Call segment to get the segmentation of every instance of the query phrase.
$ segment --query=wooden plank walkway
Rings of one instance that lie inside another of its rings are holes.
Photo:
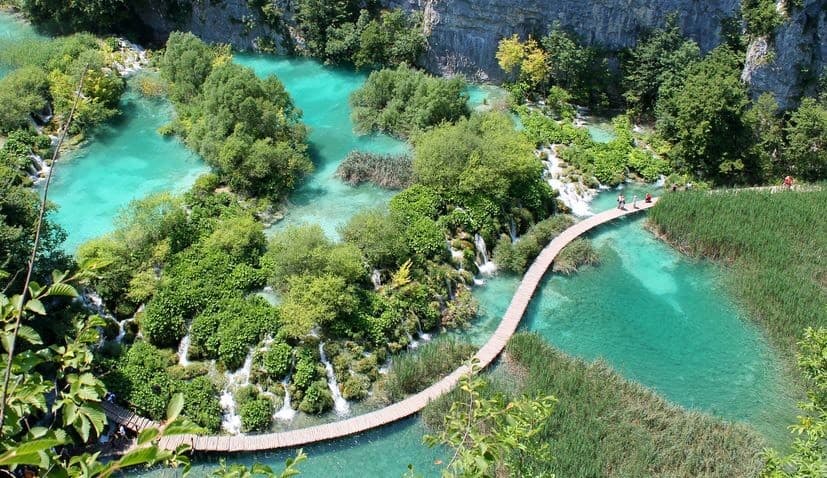
[[[302,446],[312,443],[340,438],[386,425],[417,413],[431,401],[452,390],[469,370],[467,366],[463,365],[441,380],[424,390],[401,401],[376,411],[335,422],[291,431],[264,434],[231,436],[226,435],[214,436],[186,435],[162,438],[159,446],[171,450],[183,444],[189,445],[193,450],[209,452],[236,452],[259,451]],[[489,340],[475,355],[483,369],[498,357],[517,328],[537,288],[546,272],[562,249],[575,239],[594,228],[623,216],[630,215],[651,208],[656,202],[650,203],[638,202],[638,208],[614,209],[586,218],[567,229],[549,243],[538,256],[525,274],[500,324]],[[123,419],[121,413],[110,415],[117,421]],[[143,422],[132,425],[142,426]]]
[[[159,424],[149,419],[136,414],[131,411],[109,402],[103,401],[101,406],[107,418],[116,423],[135,433],[139,433],[144,430],[151,427],[158,427]]]

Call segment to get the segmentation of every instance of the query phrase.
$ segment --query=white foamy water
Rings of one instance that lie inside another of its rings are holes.
[[[328,386],[334,399],[334,409],[337,415],[342,416],[346,415],[350,413],[350,407],[348,402],[341,396],[332,365],[327,359],[324,349],[324,342],[320,342],[319,346],[320,358],[326,370],[327,380]]]
[[[554,147],[540,149],[540,154],[546,153],[548,159],[545,163],[547,170],[547,180],[550,186],[558,192],[560,200],[569,208],[574,215],[580,217],[589,216],[593,214],[590,207],[590,203],[594,197],[595,192],[581,184],[568,182],[563,181],[563,170],[560,164],[560,160],[556,153]]]

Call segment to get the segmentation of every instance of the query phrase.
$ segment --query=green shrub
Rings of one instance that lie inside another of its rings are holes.
[[[438,78],[412,69],[405,65],[400,65],[396,70],[386,69],[372,72],[363,87],[353,93],[350,100],[353,110],[352,117],[357,130],[362,133],[383,132],[406,139],[415,131],[423,131],[444,122],[453,122],[468,114],[466,84],[461,78],[447,79]]]
[[[566,274],[570,274],[574,272],[581,266],[595,264],[599,261],[599,255],[589,240],[584,238],[578,238],[573,241],[563,248],[555,259],[553,266],[553,271]]]
[[[217,433],[220,428],[222,412],[218,397],[218,391],[214,384],[206,377],[195,377],[189,382],[185,382],[182,388],[185,399],[183,414],[211,433]]]
[[[312,383],[306,390],[299,406],[299,410],[305,413],[314,414],[320,414],[332,408],[334,403],[331,393],[325,380],[319,380]]]
[[[265,352],[263,359],[263,367],[270,378],[278,380],[285,376],[290,370],[292,359],[292,347],[285,343],[278,343],[270,346],[270,349]]]
[[[273,408],[272,404],[269,400],[262,398],[246,401],[239,409],[239,414],[241,418],[243,432],[264,432],[270,429],[272,422]]]

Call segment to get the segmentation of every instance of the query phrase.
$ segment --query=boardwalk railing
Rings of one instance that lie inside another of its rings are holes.
[[[428,403],[453,389],[463,375],[469,373],[469,367],[463,365],[444,378],[424,390],[401,401],[376,411],[335,422],[296,430],[254,435],[222,436],[207,436],[187,435],[164,437],[160,443],[161,447],[172,450],[182,444],[189,444],[194,450],[214,452],[234,452],[257,451],[293,447],[339,438],[359,433],[397,421],[421,411]],[[482,369],[492,363],[504,349],[507,343],[516,330],[532,298],[544,275],[562,249],[575,239],[594,228],[620,217],[633,214],[650,208],[655,204],[640,201],[637,208],[629,206],[624,209],[614,209],[589,217],[565,230],[545,247],[525,274],[502,320],[493,335],[475,355]],[[111,415],[117,421],[124,419],[119,415]]]

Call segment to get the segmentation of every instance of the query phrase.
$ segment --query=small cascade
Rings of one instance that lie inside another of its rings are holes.
[[[381,286],[382,285],[381,278],[381,271],[378,269],[374,269],[372,272],[371,276],[371,280],[374,286],[375,290],[378,290]]]
[[[560,200],[571,210],[574,215],[582,217],[592,215],[593,213],[590,208],[590,203],[594,196],[594,192],[586,187],[579,183],[563,182],[563,170],[554,148],[546,148],[541,150],[541,154],[545,153],[549,159],[546,163],[547,169],[547,181],[552,188],[558,192]]]
[[[276,419],[283,421],[292,421],[296,414],[296,411],[292,408],[292,404],[289,389],[289,385],[292,374],[292,364],[290,371],[281,382],[284,390],[284,395],[282,407],[272,416]]]
[[[653,185],[656,188],[663,188],[665,185],[666,180],[666,176],[665,176],[661,174],[658,179]]]
[[[219,404],[221,408],[224,412],[222,417],[221,426],[223,430],[232,435],[237,435],[241,433],[242,424],[241,421],[241,417],[236,411],[236,403],[232,394],[228,389],[221,392]]]
[[[134,322],[135,318],[128,318],[118,322],[119,326],[119,330],[117,335],[114,340],[117,343],[122,343],[124,338],[126,334],[126,325],[130,322]]]
[[[319,346],[320,358],[326,370],[327,380],[328,386],[334,399],[334,409],[337,415],[341,416],[349,414],[350,410],[349,403],[341,396],[332,365],[327,359],[324,349],[324,342],[320,342]]]
[[[516,242],[517,240],[517,236],[516,225],[513,217],[510,218],[509,230],[510,238],[512,243]]]
[[[422,341],[428,341],[431,339],[431,335],[429,333],[425,333],[422,328],[421,322],[417,316],[416,322],[417,324],[417,333],[419,337]]]
[[[415,349],[419,347],[419,342],[413,338],[413,336],[409,333],[411,332],[406,332],[407,337],[409,341],[408,346],[409,349]]]
[[[231,434],[239,434],[241,431],[241,418],[236,409],[236,404],[232,391],[250,384],[249,380],[252,367],[253,355],[252,350],[246,358],[242,367],[234,372],[225,372],[227,384],[221,394],[220,399],[220,406],[224,412],[221,423],[222,429]]]
[[[187,357],[191,339],[189,333],[183,337],[179,345],[177,352],[179,360],[179,365],[185,367],[191,364]]]
[[[496,266],[489,258],[486,244],[482,236],[478,234],[475,234],[475,244],[477,251],[478,260],[477,265],[481,274],[492,275],[496,270]]]

